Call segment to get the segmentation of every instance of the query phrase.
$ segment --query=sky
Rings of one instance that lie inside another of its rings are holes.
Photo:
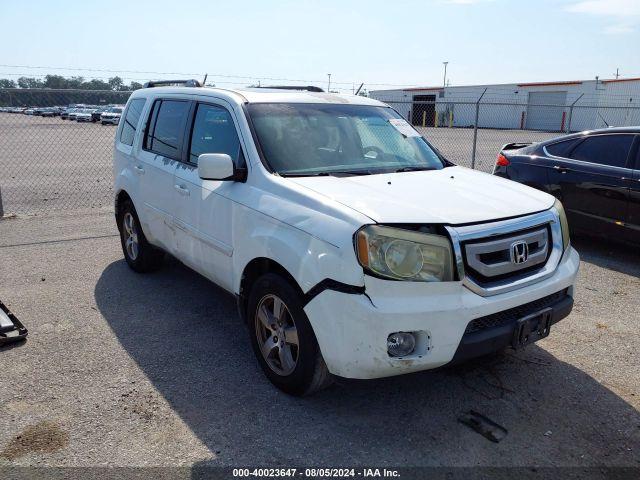
[[[263,1],[253,0],[217,1],[213,0],[95,1],[1,0],[0,7],[0,78],[54,74],[104,78],[119,74],[126,82],[160,78],[195,77],[208,73],[208,81],[220,86],[240,86],[255,83],[309,83],[326,88],[330,72],[333,90],[350,91],[362,81],[368,90],[416,85],[443,85],[443,61],[448,61],[447,76],[451,85],[464,85],[601,78],[611,78],[619,67],[621,77],[640,77],[640,0],[455,0],[389,1],[309,0]]]

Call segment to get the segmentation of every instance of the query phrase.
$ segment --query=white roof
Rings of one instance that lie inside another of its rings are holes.
[[[235,100],[240,103],[248,102],[253,103],[319,103],[385,106],[382,102],[366,97],[351,95],[293,90],[258,88],[234,89],[227,89],[208,87],[193,87],[171,86],[169,87],[155,87],[139,89],[133,93],[133,97],[144,96],[149,93],[154,96],[172,94],[222,97]]]

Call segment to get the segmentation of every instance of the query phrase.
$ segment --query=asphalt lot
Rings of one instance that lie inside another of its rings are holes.
[[[128,269],[122,257],[111,213],[85,213],[0,220],[0,297],[31,330],[27,343],[0,351],[0,465],[129,466],[243,466],[307,465],[312,466],[479,466],[640,466],[640,335],[637,328],[640,317],[640,258],[637,251],[584,239],[575,240],[582,262],[574,312],[554,328],[550,337],[524,350],[458,367],[382,380],[341,384],[310,398],[290,398],[269,385],[254,359],[244,327],[237,318],[233,298],[173,259],[160,272],[139,276]],[[458,415],[473,408],[509,430],[502,442],[493,443],[457,421]]]
[[[55,210],[82,209],[86,210],[108,208],[112,207],[112,152],[115,126],[61,120],[57,118],[44,118],[18,114],[0,113],[0,184],[5,212],[20,214],[40,214]],[[554,133],[514,130],[481,129],[478,133],[476,168],[485,171],[492,171],[498,151],[504,143],[541,141],[559,135]],[[471,166],[473,130],[469,128],[423,128],[424,135],[453,162],[466,166]]]

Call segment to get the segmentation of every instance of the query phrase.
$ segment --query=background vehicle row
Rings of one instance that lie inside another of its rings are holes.
[[[90,122],[95,123],[99,122],[103,125],[110,124],[117,125],[123,110],[123,105],[105,105],[101,106],[78,104],[71,104],[67,106],[37,107],[0,107],[0,112],[5,113],[21,113],[27,115],[47,117],[59,117],[63,120],[74,120],[78,122]]]

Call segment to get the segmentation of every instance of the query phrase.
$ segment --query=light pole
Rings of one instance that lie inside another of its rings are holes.
[[[444,61],[446,62],[443,62],[444,68],[443,88],[446,87],[446,82],[447,70],[447,66],[449,62],[448,61]]]
[[[327,92],[330,93],[331,77],[331,73],[326,74],[328,75],[328,85]]]

